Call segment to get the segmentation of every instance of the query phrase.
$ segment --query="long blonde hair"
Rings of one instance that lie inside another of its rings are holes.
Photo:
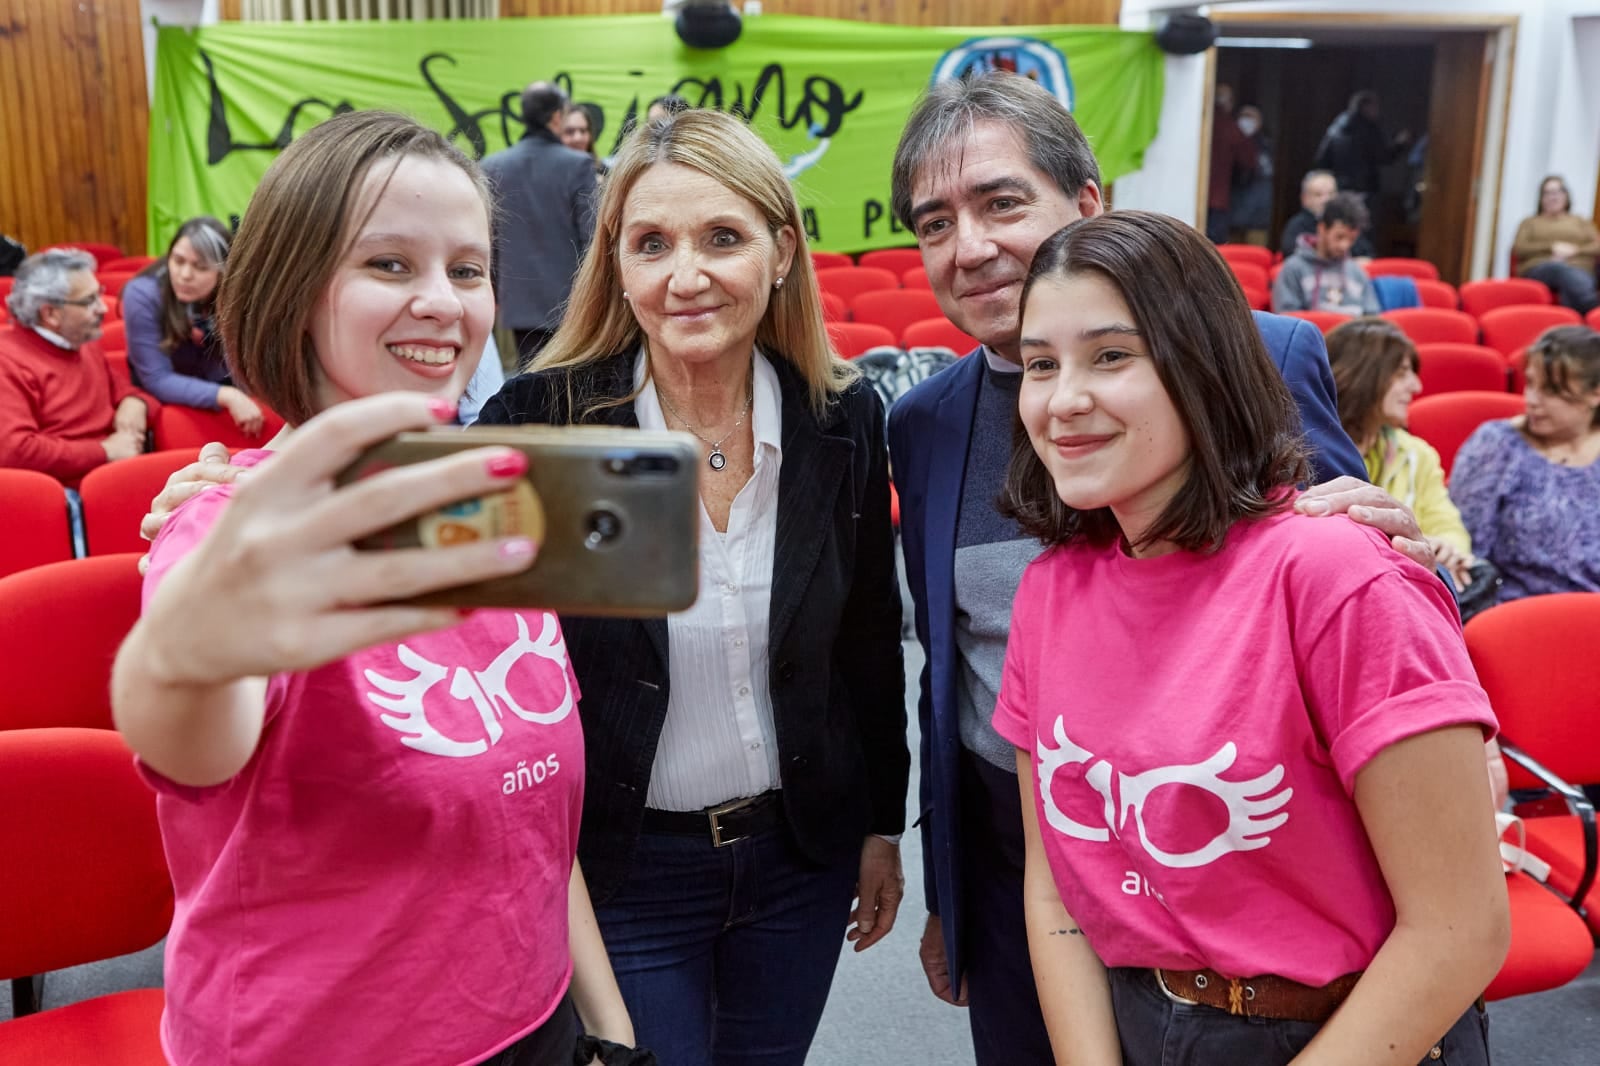
[[[860,374],[831,350],[815,275],[795,197],[774,152],[740,120],[714,110],[694,109],[654,121],[631,136],[617,156],[598,207],[594,236],[576,275],[567,310],[555,335],[527,368],[532,371],[577,369],[637,348],[643,339],[642,330],[624,299],[619,264],[620,236],[626,199],[640,176],[655,164],[672,163],[699,170],[749,201],[762,213],[774,238],[787,225],[795,235],[795,255],[784,285],[772,293],[767,310],[757,328],[756,343],[767,355],[787,360],[807,382],[811,410],[820,416],[834,397]],[[571,395],[572,375],[568,374],[570,416],[580,417]],[[584,413],[609,405],[603,401]]]

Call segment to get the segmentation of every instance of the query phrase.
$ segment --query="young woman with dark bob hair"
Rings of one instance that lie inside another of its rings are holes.
[[[1477,1000],[1506,953],[1508,916],[1481,747],[1495,723],[1464,649],[1452,601],[1440,579],[1355,522],[1304,519],[1289,508],[1307,469],[1290,395],[1270,361],[1239,289],[1219,255],[1190,227],[1154,213],[1118,212],[1068,225],[1041,246],[1024,287],[1019,435],[1005,492],[1006,509],[1046,545],[1018,590],[995,726],[1017,746],[1027,842],[1025,894],[1031,960],[1058,1064],[1323,1064],[1487,1063],[1486,1019]]]

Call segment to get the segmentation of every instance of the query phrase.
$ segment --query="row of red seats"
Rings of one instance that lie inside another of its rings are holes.
[[[1517,305],[1494,308],[1477,318],[1465,312],[1436,308],[1403,308],[1382,312],[1380,316],[1393,322],[1415,343],[1483,344],[1507,357],[1531,344],[1544,331],[1554,326],[1583,323],[1584,319],[1577,312],[1562,306]],[[1314,322],[1325,335],[1350,320],[1351,316],[1321,311],[1287,312],[1288,315]],[[1600,309],[1588,316],[1589,325],[1600,329]]]

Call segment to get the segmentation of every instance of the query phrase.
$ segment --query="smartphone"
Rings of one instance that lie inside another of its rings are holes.
[[[361,550],[436,547],[522,533],[540,544],[534,566],[521,573],[429,593],[409,602],[468,607],[534,607],[583,616],[657,617],[689,608],[698,594],[699,452],[688,434],[605,427],[496,426],[434,429],[403,433],[368,450],[337,478],[345,485],[401,465],[426,461],[466,449],[498,445],[520,450],[528,456],[528,471],[509,490],[458,502],[384,530],[355,544]]]

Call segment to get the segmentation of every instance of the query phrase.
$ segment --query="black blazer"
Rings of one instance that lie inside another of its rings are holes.
[[[904,827],[908,773],[899,587],[895,571],[883,410],[874,392],[861,381],[847,387],[820,420],[811,412],[804,380],[784,358],[773,356],[782,395],[781,466],[769,633],[769,678],[779,753],[784,814],[800,849],[817,862],[835,862],[859,851],[865,834],[898,834]],[[561,623],[580,688],[587,774],[579,854],[592,897],[603,902],[627,879],[641,827],[650,773],[669,704],[667,620],[600,619],[568,616]],[[581,417],[594,400],[626,398],[633,390],[634,355],[625,353],[575,372],[562,370],[515,376],[481,411],[481,424],[584,423],[638,427],[632,401]]]

